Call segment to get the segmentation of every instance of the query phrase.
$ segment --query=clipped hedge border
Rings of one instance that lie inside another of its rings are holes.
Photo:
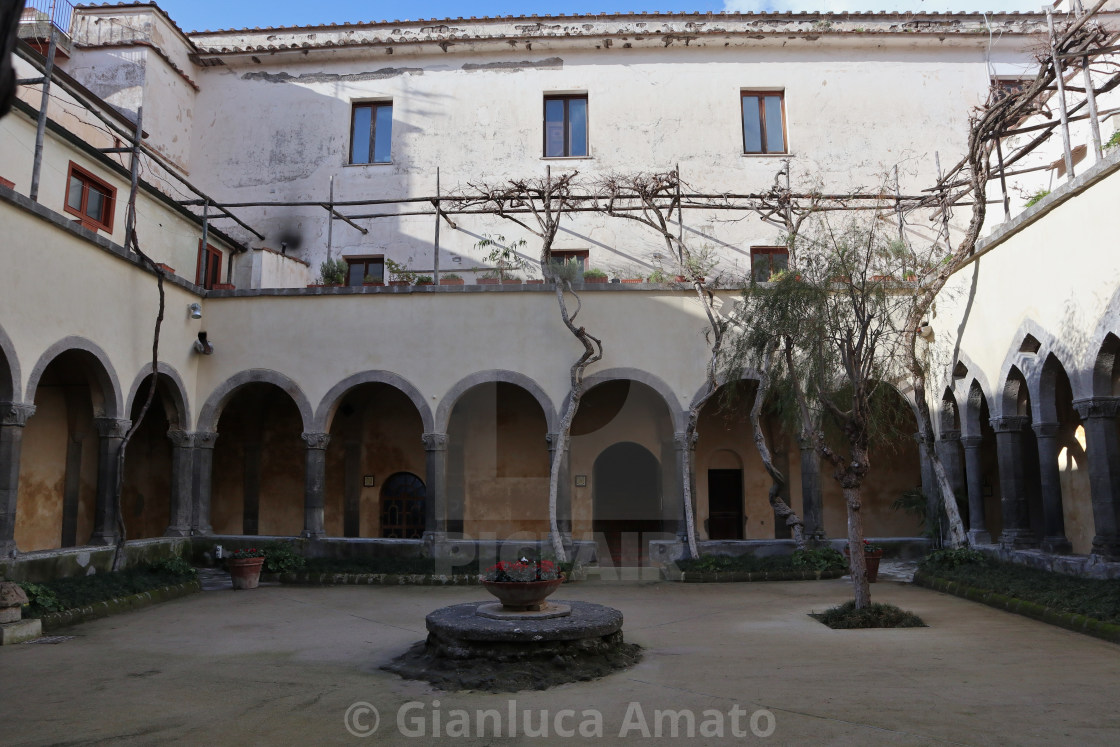
[[[364,573],[310,572],[301,571],[273,574],[262,574],[262,580],[277,581],[284,584],[317,586],[328,585],[409,585],[454,586],[479,585],[478,575],[418,574]]]
[[[98,602],[86,606],[43,615],[40,619],[44,631],[50,631],[146,607],[202,591],[199,580],[193,580],[182,584],[160,587],[145,592]]]
[[[959,582],[938,578],[920,570],[915,575],[913,580],[914,584],[984,604],[998,609],[1028,617],[1075,632],[1082,633],[1114,643],[1120,643],[1120,625],[1106,622],[1084,615],[1052,609],[1036,603],[965,585]]]
[[[742,571],[706,572],[671,570],[662,566],[661,573],[663,580],[687,583],[717,583],[740,582],[787,581],[834,579],[842,577],[848,572],[842,569],[832,570],[802,570],[756,571],[752,572]]]

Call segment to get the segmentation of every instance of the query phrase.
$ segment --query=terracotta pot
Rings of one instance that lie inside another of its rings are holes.
[[[552,580],[525,582],[506,582],[480,581],[486,590],[499,599],[505,609],[521,611],[535,611],[541,609],[547,597],[555,591],[563,582],[563,577]]]
[[[628,279],[624,278],[619,281],[623,284],[638,284],[646,282],[643,278],[638,278]]]
[[[496,285],[501,282],[496,278],[478,278],[476,281],[477,284],[482,285]]]
[[[501,281],[503,285],[514,285],[514,284],[518,285],[522,284],[523,281],[519,279],[504,279]]]
[[[406,286],[410,285],[410,282],[406,280],[393,280],[389,282],[389,286]]]
[[[585,277],[584,280],[585,283],[606,283],[609,281],[609,277]]]
[[[873,583],[877,582],[877,578],[880,562],[883,555],[883,551],[880,550],[872,552],[865,552],[864,556],[868,582]],[[850,564],[850,552],[848,548],[844,548],[844,556],[848,558]]]
[[[444,279],[440,278],[439,285],[463,285],[465,284],[463,279]]]
[[[530,279],[525,281],[526,284],[544,284],[544,280],[542,279]]]
[[[258,587],[261,570],[264,560],[263,556],[258,558],[229,559],[228,566],[234,589],[238,590],[253,589]]]

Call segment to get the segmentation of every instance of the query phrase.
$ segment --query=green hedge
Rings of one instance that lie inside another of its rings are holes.
[[[173,558],[152,564],[117,572],[101,573],[79,577],[62,578],[40,583],[25,582],[20,584],[28,595],[29,603],[24,609],[23,617],[39,618],[51,613],[87,607],[94,604],[131,596],[164,587],[180,585],[197,579],[197,571],[180,558]]]

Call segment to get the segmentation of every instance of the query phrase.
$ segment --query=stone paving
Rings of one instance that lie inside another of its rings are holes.
[[[556,597],[610,605],[623,611],[625,639],[645,647],[637,666],[597,680],[520,693],[443,692],[380,670],[381,666],[425,636],[424,615],[437,608],[481,599],[478,587],[265,587],[245,592],[213,591],[61,631],[77,637],[52,645],[18,645],[0,648],[0,741],[6,745],[91,744],[351,744],[377,724],[371,744],[557,744],[585,737],[598,742],[832,744],[1116,744],[1120,739],[1120,715],[1115,707],[1115,684],[1120,681],[1120,647],[889,578],[872,586],[873,599],[897,604],[925,618],[928,629],[831,631],[807,615],[851,598],[848,581],[699,584],[594,581],[564,586]],[[542,709],[549,737],[525,736],[540,730]]]

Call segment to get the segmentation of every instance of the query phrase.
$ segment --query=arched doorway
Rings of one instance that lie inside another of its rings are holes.
[[[608,447],[595,459],[593,471],[593,530],[605,543],[611,557],[616,564],[624,566],[639,566],[646,554],[649,535],[660,534],[663,529],[663,509],[660,474],[661,466],[656,457],[641,445],[630,442],[621,442]]]
[[[418,476],[407,472],[398,472],[390,476],[385,482],[380,492],[380,519],[381,537],[401,539],[421,539],[425,529],[425,516],[426,486]]]

